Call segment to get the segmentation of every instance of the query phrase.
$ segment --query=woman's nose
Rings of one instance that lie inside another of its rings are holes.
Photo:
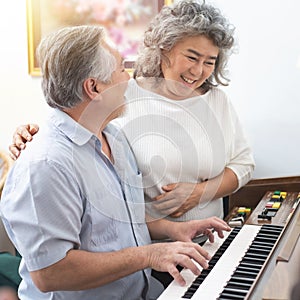
[[[203,66],[202,62],[199,62],[193,66],[190,70],[191,74],[198,77],[202,75],[203,70]]]

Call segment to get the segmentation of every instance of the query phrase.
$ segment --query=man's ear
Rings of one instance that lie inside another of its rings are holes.
[[[84,81],[83,86],[84,91],[86,94],[91,100],[95,98],[101,94],[100,84],[99,84],[95,78],[89,78]]]

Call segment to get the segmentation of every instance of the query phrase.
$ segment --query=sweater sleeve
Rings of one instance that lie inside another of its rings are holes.
[[[231,103],[229,103],[229,107],[230,111],[232,124],[233,128],[233,132],[234,132],[232,141],[230,157],[229,161],[226,166],[232,170],[236,175],[238,179],[238,186],[237,190],[246,184],[252,177],[255,166],[252,150],[250,146],[241,123]]]

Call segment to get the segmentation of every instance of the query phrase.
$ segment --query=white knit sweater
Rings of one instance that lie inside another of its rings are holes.
[[[126,113],[116,121],[124,132],[134,152],[139,168],[142,173],[146,202],[163,193],[162,186],[171,183],[186,182],[197,183],[217,176],[227,167],[233,170],[237,176],[240,187],[247,183],[250,178],[254,167],[254,163],[251,151],[237,116],[231,104],[223,91],[217,88],[212,89],[204,95],[178,101],[169,99],[139,87],[135,80],[131,79],[126,94],[127,106]],[[222,198],[200,204],[180,217],[172,220],[181,221],[196,219],[201,219],[212,216],[223,216]]]

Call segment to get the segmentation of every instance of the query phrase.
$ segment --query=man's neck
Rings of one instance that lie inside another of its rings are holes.
[[[98,137],[101,143],[102,147],[102,151],[112,163],[113,162],[113,158],[111,154],[111,150],[104,133],[103,132],[104,128],[105,128],[111,119],[107,119],[101,122],[101,114],[91,106],[90,106],[80,104],[74,108],[69,109],[65,109],[64,112],[66,113],[73,119],[82,126],[90,131],[96,136]]]
[[[98,135],[98,137],[101,143],[102,149],[102,151],[113,164],[114,162],[113,158],[109,144],[105,135],[103,132],[100,132]]]

